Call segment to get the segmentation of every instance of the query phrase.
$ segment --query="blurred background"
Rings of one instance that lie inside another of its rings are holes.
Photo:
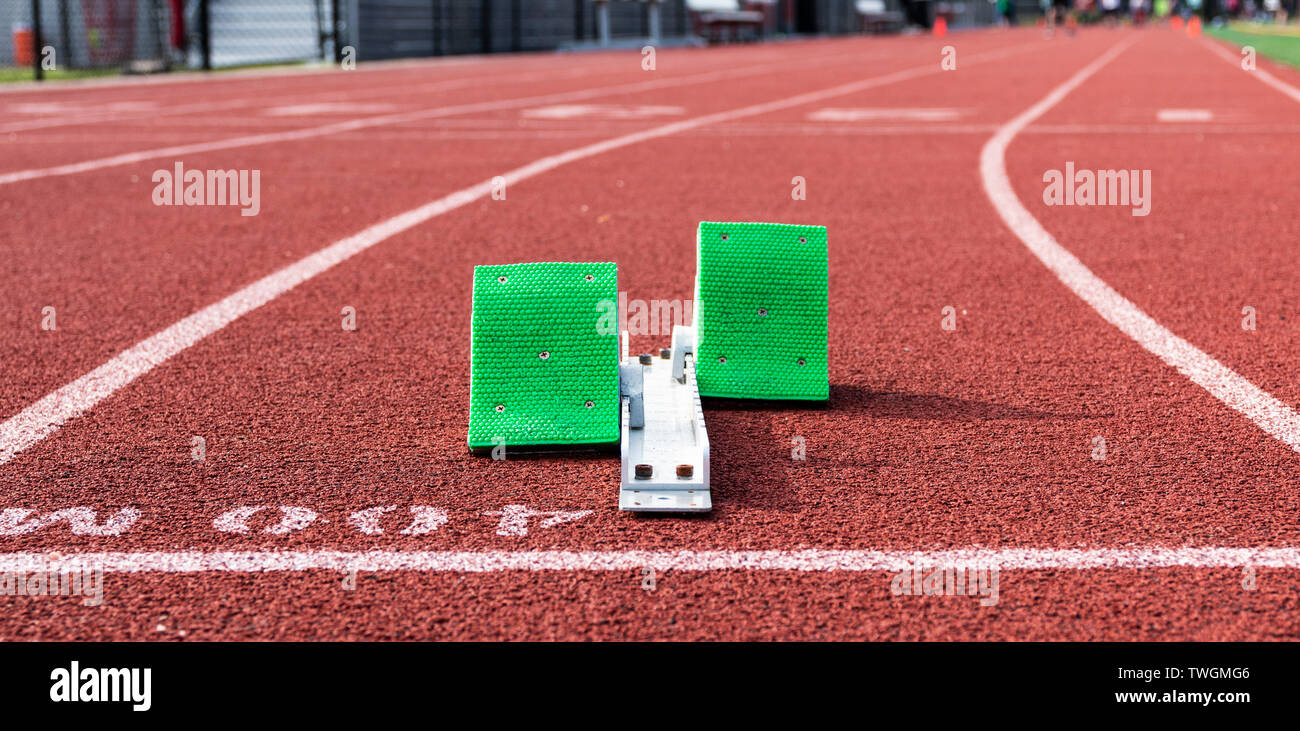
[[[783,0],[0,0],[0,80],[54,79],[121,73],[151,73],[180,69],[214,69],[269,64],[380,60],[460,54],[561,50],[642,45],[699,45],[794,36],[922,32],[940,20],[946,29],[993,25],[1041,24],[1053,12],[1069,12],[1071,22],[1140,22],[1173,14],[1200,16],[1217,28],[1231,21],[1285,24],[1296,16],[1296,0],[1054,0]]]

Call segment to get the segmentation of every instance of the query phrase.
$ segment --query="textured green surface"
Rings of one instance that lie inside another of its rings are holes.
[[[696,297],[697,377],[700,395],[741,398],[826,400],[829,396],[827,346],[828,280],[827,235],[825,227],[760,223],[700,223],[698,231],[698,277]]]
[[[619,344],[617,328],[617,269],[614,263],[532,263],[475,267],[472,322],[470,416],[468,442],[471,448],[491,447],[503,441],[506,446],[614,443],[620,440],[620,406],[618,376]]]

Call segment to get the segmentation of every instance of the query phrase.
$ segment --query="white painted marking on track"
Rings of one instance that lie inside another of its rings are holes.
[[[951,108],[824,108],[808,114],[807,119],[813,121],[838,122],[851,122],[880,120],[897,121],[939,122],[956,120],[967,114],[966,110]]]
[[[706,72],[680,77],[503,100],[442,107],[361,118],[312,127],[151,149],[51,167],[0,173],[0,185],[43,178],[76,174],[163,158],[175,158],[198,153],[303,140],[381,126],[401,124],[457,115],[497,111],[541,104],[588,99],[608,95],[626,94],[653,89],[703,83],[755,75],[778,69],[789,69],[791,64],[783,62]]]
[[[337,114],[380,113],[392,111],[395,107],[391,104],[377,103],[329,102],[309,103],[272,107],[263,111],[263,115],[276,117],[283,116],[309,116],[314,115]]]
[[[1278,78],[1264,69],[1257,67],[1255,69],[1243,72],[1253,76],[1263,83],[1271,87],[1300,104],[1300,89]],[[1202,38],[1201,41],[1202,45],[1231,64],[1240,69],[1241,57],[1234,55],[1215,42]]]
[[[413,522],[400,533],[404,535],[421,535],[438,530],[443,525],[447,523],[449,519],[447,512],[439,508],[428,506],[412,506],[410,510],[413,516]]]
[[[281,535],[301,530],[317,519],[318,514],[307,508],[292,506],[280,506],[282,518],[279,522],[263,529],[263,533]],[[219,532],[247,534],[250,530],[247,522],[252,516],[269,506],[246,506],[224,512],[213,521],[213,527]]]
[[[1214,116],[1210,109],[1181,109],[1167,108],[1158,110],[1156,115],[1157,121],[1167,123],[1177,123],[1208,122],[1212,120]]]
[[[73,535],[117,536],[129,529],[142,514],[134,508],[124,508],[108,518],[102,525],[97,523],[97,514],[94,509],[87,507],[74,507],[48,513],[29,519],[34,510],[13,508],[0,511],[0,536],[11,536],[24,535],[61,522],[67,522]]]
[[[27,114],[77,114],[90,113],[150,111],[157,109],[157,103],[149,101],[126,101],[101,103],[95,103],[64,101],[50,101],[46,102],[16,102],[5,105],[5,111],[10,113]]]
[[[199,124],[210,126],[215,120],[178,120],[174,117],[201,112],[226,111],[260,106],[268,96],[282,102],[285,96],[281,93],[238,98],[222,101],[175,105],[152,109],[147,112],[121,113],[116,112],[65,114],[20,122],[0,124],[0,133],[45,129],[75,125],[136,120],[147,117],[152,120],[164,117],[172,118],[169,124]],[[496,75],[488,79],[477,78],[455,79],[413,85],[408,82],[394,85],[375,84],[359,90],[326,91],[295,93],[294,98],[334,98],[356,102],[361,96],[388,96],[399,90],[406,97],[412,94],[455,89],[470,86],[492,85],[547,78],[555,78],[555,74],[535,73],[516,75]],[[590,71],[580,68],[560,75],[566,77],[587,75]],[[40,143],[57,144],[60,139],[41,136]],[[219,120],[220,125],[228,126],[235,122],[230,117],[224,117]],[[255,124],[251,119],[241,119],[242,124]],[[120,130],[114,133],[114,139],[121,139]],[[357,112],[353,104],[348,104],[350,111]],[[355,106],[369,107],[369,104],[359,103]],[[390,105],[385,105],[387,111],[394,108]]]
[[[0,572],[62,572],[93,568],[113,573],[188,573],[211,572],[256,573],[275,571],[407,571],[481,573],[512,571],[635,571],[649,566],[661,571],[784,571],[813,573],[836,572],[894,572],[940,566],[984,566],[1006,571],[1025,570],[1208,569],[1246,567],[1300,569],[1300,547],[1180,547],[1141,546],[1115,549],[1068,549],[1028,548],[915,551],[847,550],[642,551],[632,550],[594,551],[480,551],[458,552],[235,551],[125,552],[74,553],[53,558],[47,553],[0,553]]]
[[[349,518],[348,522],[364,534],[371,535],[378,535],[384,533],[379,523],[384,513],[395,511],[397,506],[379,506],[354,512]]]
[[[1244,415],[1267,433],[1300,453],[1300,414],[1163,326],[1107,284],[1055,240],[1020,202],[1009,179],[1005,164],[1005,150],[1019,132],[1057,104],[1067,95],[1137,40],[1137,35],[1117,44],[1050,92],[1047,96],[1002,126],[982,148],[980,162],[980,172],[985,191],[1004,222],[1057,278],[1109,322],[1140,345],[1234,410]]]
[[[410,509],[413,519],[410,525],[400,532],[404,535],[422,535],[436,530],[448,522],[448,516],[445,510],[429,506],[412,506]],[[385,514],[396,510],[397,506],[380,506],[353,512],[347,521],[362,533],[368,535],[379,535],[384,533],[380,521]]]
[[[579,118],[629,120],[644,119],[653,117],[678,116],[685,114],[686,110],[680,106],[652,105],[575,104],[554,105],[523,110],[520,115],[528,118],[549,119],[568,119]]]
[[[307,256],[194,313],[115,356],[106,363],[49,394],[0,423],[0,465],[57,431],[67,420],[75,418],[167,360],[234,321],[323,272],[389,238],[491,194],[498,182],[491,178],[378,223]],[[662,138],[701,127],[800,106],[893,83],[939,73],[937,65],[929,64],[776,100],[674,122],[593,143],[534,161],[500,175],[509,187],[565,165],[645,141]],[[1004,57],[1034,44],[965,57],[964,64],[979,63]]]
[[[522,537],[528,535],[530,518],[541,516],[547,516],[540,524],[542,528],[546,528],[561,524],[575,521],[590,515],[593,511],[589,510],[573,511],[538,511],[521,504],[506,505],[501,511],[485,511],[484,515],[493,516],[501,516],[496,533],[500,536]]]

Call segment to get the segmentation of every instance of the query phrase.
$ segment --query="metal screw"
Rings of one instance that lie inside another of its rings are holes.
[[[504,404],[498,404],[494,409],[498,412],[504,412],[505,408]]]
[[[498,277],[498,282],[503,284],[507,282],[507,277],[504,275]]]
[[[549,351],[543,351],[539,353],[539,358],[543,360],[549,359],[550,355]]]
[[[590,400],[589,400],[585,402],[585,407],[589,409],[593,408],[594,406],[594,402]]]

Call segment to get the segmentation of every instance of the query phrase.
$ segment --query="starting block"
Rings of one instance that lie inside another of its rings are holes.
[[[471,332],[471,383],[468,445],[471,449],[510,448],[555,445],[613,444],[619,442],[619,344],[616,314],[602,318],[603,311],[618,307],[617,267],[612,263],[530,263],[512,265],[475,267]]]
[[[695,319],[691,326],[675,326],[670,347],[653,354],[629,356],[627,334],[616,333],[618,292],[615,263],[538,263],[475,267],[471,340],[471,389],[468,446],[473,450],[618,444],[622,461],[619,509],[634,512],[704,512],[713,509],[709,481],[709,444],[700,397],[825,400],[829,397],[827,334],[828,292],[827,236],[825,227],[772,224],[703,222],[698,226]]]
[[[701,395],[727,398],[825,400],[829,397],[827,349],[828,291],[827,235],[825,227],[754,223],[704,223],[699,224],[695,314],[698,358],[697,369]]]

